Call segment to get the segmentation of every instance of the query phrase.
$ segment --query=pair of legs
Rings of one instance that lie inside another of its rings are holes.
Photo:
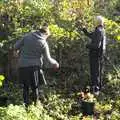
[[[36,103],[39,98],[39,86],[41,82],[43,79],[42,80],[43,75],[43,71],[42,73],[41,70],[39,66],[31,66],[29,67],[25,67],[19,68],[19,78],[23,85],[23,97],[25,105],[28,106],[30,103],[30,99],[29,90],[30,92],[29,88],[31,88],[32,92],[32,103],[33,101],[36,105]]]
[[[102,62],[103,57],[98,55],[97,53],[91,53],[89,54],[90,66],[90,73],[91,79],[92,85],[91,83],[92,87],[95,86],[93,87],[98,87],[100,89],[102,86],[102,69],[103,65],[102,64],[103,60]]]

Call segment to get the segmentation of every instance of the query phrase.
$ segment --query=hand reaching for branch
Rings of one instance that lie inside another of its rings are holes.
[[[81,20],[77,21],[76,20],[75,27],[76,27],[78,32],[85,31],[85,27],[82,22]]]

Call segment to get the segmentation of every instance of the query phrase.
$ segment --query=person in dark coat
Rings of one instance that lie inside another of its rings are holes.
[[[25,35],[22,39],[17,41],[14,47],[15,49],[20,51],[19,66],[19,78],[21,82],[22,80],[23,88],[23,95],[25,106],[28,106],[30,103],[29,92],[29,88],[33,89],[32,90],[32,100],[36,105],[36,103],[39,99],[39,87],[40,83],[45,83],[46,85],[46,81],[45,81],[42,69],[43,63],[43,58],[45,58],[52,66],[55,69],[59,68],[59,65],[57,61],[51,57],[48,44],[47,45],[47,41],[46,41],[49,35],[49,30],[48,25],[44,25],[42,28],[37,31],[33,32],[31,32]]]
[[[106,47],[106,39],[104,25],[104,21],[102,16],[97,16],[95,20],[96,23],[96,27],[94,31],[93,32],[89,32],[85,29],[87,28],[83,28],[82,30],[85,34],[87,36],[91,39],[91,42],[85,46],[89,49],[89,58],[90,68],[90,72],[91,82],[92,90],[95,94],[99,94],[99,92],[102,86],[102,70],[103,66],[102,61],[103,63],[103,57],[105,53]]]

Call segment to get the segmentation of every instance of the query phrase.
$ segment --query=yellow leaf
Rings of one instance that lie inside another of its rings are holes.
[[[2,82],[0,80],[0,88],[2,86]]]
[[[6,78],[2,75],[0,75],[0,80],[4,80]]]
[[[118,35],[117,38],[117,40],[120,40],[120,35]]]

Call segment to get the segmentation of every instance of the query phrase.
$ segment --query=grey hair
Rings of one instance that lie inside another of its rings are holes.
[[[99,24],[103,25],[104,23],[104,18],[101,16],[96,16],[96,20]]]

